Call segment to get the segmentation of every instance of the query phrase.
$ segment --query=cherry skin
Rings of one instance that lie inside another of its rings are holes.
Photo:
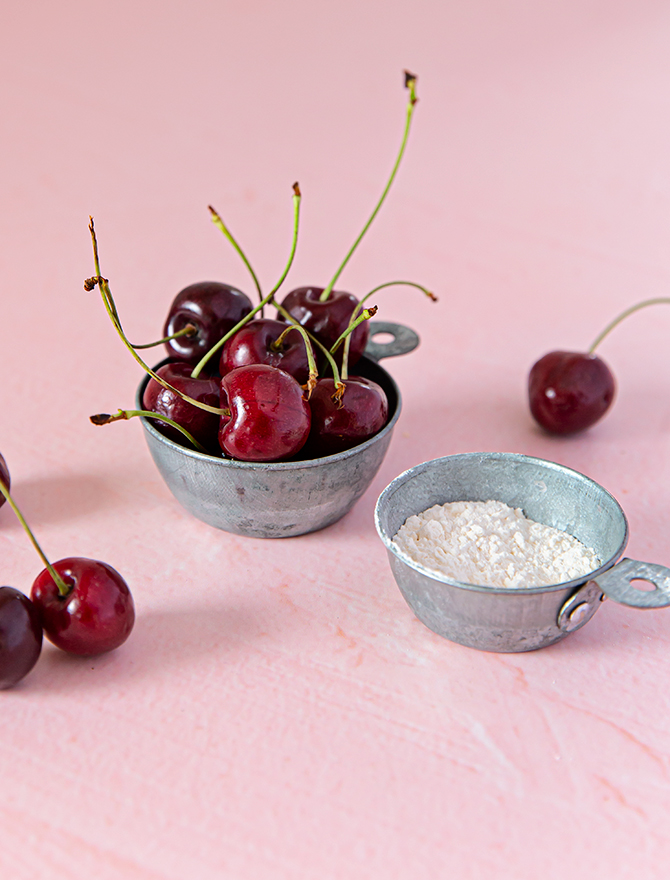
[[[72,557],[55,562],[52,566],[70,588],[70,592],[62,597],[47,568],[40,573],[32,586],[31,598],[38,611],[45,634],[54,645],[68,652],[79,655],[96,655],[116,649],[128,638],[135,621],[134,603],[126,582],[115,569],[103,562],[79,557]]]
[[[186,401],[173,391],[165,388],[151,377],[143,394],[143,405],[145,409],[159,413],[175,421],[187,430],[208,450],[219,454],[218,435],[220,416],[197,407]],[[201,375],[196,379],[191,379],[192,365],[182,361],[165,364],[156,371],[158,375],[186,395],[210,406],[219,407],[220,393],[218,378]],[[188,445],[188,440],[175,428],[159,420],[155,420],[151,423],[162,433],[181,445]]]
[[[207,281],[191,284],[178,293],[172,304],[167,317],[164,329],[164,336],[169,336],[185,328],[189,323],[195,326],[197,331],[195,335],[178,337],[165,344],[169,355],[188,362],[195,365],[217,341],[253,309],[251,302],[245,294],[229,285],[218,282]]]
[[[586,429],[597,422],[605,413],[612,403],[615,393],[615,380],[608,366],[596,354],[560,351],[555,351],[547,354],[534,364],[529,375],[529,402],[532,415],[546,431],[556,434],[570,434]]]
[[[26,676],[36,663],[42,649],[43,633],[38,611],[28,597],[11,587],[3,586],[0,590],[0,689],[9,688]]]
[[[273,349],[272,345],[286,329],[286,323],[278,320],[266,319],[257,319],[249,322],[223,345],[219,369],[222,376],[239,367],[262,363],[281,369],[293,376],[301,384],[306,384],[309,373],[309,368],[304,339],[298,330],[290,330],[278,350]]]
[[[0,479],[8,490],[10,489],[10,477],[8,469],[4,457],[0,453]],[[0,507],[4,504],[6,500],[4,496],[0,494]]]
[[[275,367],[260,364],[236,368],[221,379],[221,398],[223,406],[229,406],[232,416],[228,419],[222,416],[219,439],[222,450],[234,459],[257,462],[281,461],[292,457],[302,448],[309,434],[311,417],[309,406],[303,396],[303,390],[297,381],[287,373]]]
[[[329,350],[342,333],[347,329],[352,314],[358,303],[356,297],[349,293],[333,290],[326,301],[322,302],[318,299],[325,288],[311,287],[304,287],[290,291],[282,302],[282,306]],[[369,336],[369,326],[367,321],[363,321],[352,333],[349,354],[349,366],[353,366],[364,352]],[[337,355],[341,357],[341,348]]]
[[[340,401],[335,398],[335,384],[332,378],[319,379],[310,397],[311,419],[311,431],[303,452],[306,457],[318,457],[335,454],[358,445],[378,433],[388,421],[388,401],[384,390],[376,383],[362,377],[351,377],[344,382],[345,389]]]

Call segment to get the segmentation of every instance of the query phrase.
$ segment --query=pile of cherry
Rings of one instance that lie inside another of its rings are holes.
[[[377,287],[361,299],[333,287],[378,212],[395,177],[405,149],[416,98],[416,76],[405,71],[405,85],[409,93],[403,139],[391,175],[371,215],[327,287],[300,287],[278,301],[278,292],[292,264],[297,242],[301,194],[297,182],[294,186],[294,228],[290,258],[276,286],[265,296],[249,261],[219,215],[210,207],[212,218],[245,263],[260,298],[255,306],[242,291],[221,282],[203,282],[190,285],[177,295],[166,319],[163,339],[149,345],[132,345],[125,335],[107,279],[101,273],[93,219],[90,223],[96,274],[83,283],[87,291],[98,287],[110,318],[122,340],[150,377],[142,400],[143,410],[120,410],[114,415],[102,413],[90,418],[97,425],[137,416],[149,417],[157,429],[176,442],[206,453],[246,462],[275,462],[318,458],[342,452],[373,438],[389,420],[389,404],[383,387],[363,376],[350,374],[363,355],[369,335],[369,320],[377,307],[365,308],[363,303],[380,289],[405,283],[435,300],[434,295],[415,282],[390,281]],[[138,349],[164,342],[170,360],[154,371],[138,356]],[[264,307],[277,307],[277,319],[264,318]]]
[[[115,569],[103,562],[81,557],[69,557],[51,564],[45,556],[10,493],[10,476],[4,457],[0,455],[0,507],[7,501],[13,509],[46,567],[33,582],[30,597],[9,586],[0,587],[0,689],[11,687],[28,674],[40,656],[44,633],[54,645],[71,654],[91,656],[111,651],[125,642],[133,627],[135,619],[134,603],[126,582]]]
[[[190,325],[195,331],[166,343],[171,359],[148,381],[143,400],[145,410],[167,417],[189,433],[205,451],[243,461],[268,462],[299,458],[314,458],[337,453],[364,442],[383,428],[388,418],[388,401],[382,386],[368,379],[350,374],[342,381],[342,363],[333,375],[317,377],[309,362],[310,351],[317,362],[314,343],[284,321],[267,318],[252,319],[235,330],[223,345],[213,369],[193,375],[197,362],[252,311],[252,303],[243,293],[221,282],[204,282],[191,285],[177,295],[166,321],[165,336],[170,336]],[[323,303],[319,298],[324,289],[303,287],[288,294],[281,304],[328,352],[348,329],[359,300],[350,294],[333,290]],[[347,367],[352,369],[363,354],[370,330],[365,320],[352,331]],[[155,421],[157,428],[176,441],[184,440],[171,423]],[[222,410],[221,414],[197,407],[184,397]],[[162,378],[171,388],[159,383]]]

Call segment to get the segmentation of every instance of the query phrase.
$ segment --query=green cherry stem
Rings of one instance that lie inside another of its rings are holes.
[[[199,408],[217,415],[225,415],[224,410],[201,402],[189,397],[181,392],[159,376],[145,363],[132,346],[124,333],[107,279],[101,276],[97,243],[97,238],[95,232],[93,219],[91,216],[89,227],[92,239],[96,272],[96,276],[85,281],[84,288],[90,291],[95,284],[99,287],[106,310],[118,334],[128,349],[144,371],[148,374],[163,387],[173,392],[187,402]]]
[[[210,212],[212,221],[217,228],[221,231],[238,254],[246,267],[251,276],[257,291],[260,300],[262,301],[263,297],[260,284],[256,275],[248,259],[236,240],[225,224],[220,216],[211,205],[207,207]]]
[[[397,173],[401,161],[405,151],[415,105],[417,101],[416,92],[416,85],[417,77],[405,70],[405,86],[409,91],[409,95],[404,132],[399,152],[385,188],[377,204],[365,225],[331,280],[320,296],[322,302],[328,299],[333,288],[345,267],[371,225],[385,200]]]
[[[338,338],[331,348],[331,354],[335,353],[338,348],[343,342],[345,346],[341,372],[342,382],[348,380],[348,365],[349,343],[353,330],[362,322],[369,319],[375,315],[378,309],[375,305],[369,309],[365,309],[351,322],[343,333]]]
[[[153,411],[139,410],[125,410],[119,409],[116,414],[109,414],[103,413],[90,416],[90,421],[96,426],[106,425],[119,420],[127,420],[134,417],[143,417],[153,419],[157,419],[166,423],[180,431],[199,452],[207,453],[207,450],[184,428],[175,421],[164,415]],[[226,414],[230,417],[230,410],[226,410]]]
[[[151,343],[139,344],[132,344],[132,348],[136,350],[153,348],[166,343],[174,339],[179,338],[184,336],[189,337],[193,336],[197,334],[197,328],[191,323],[185,325],[182,329],[170,335]]]
[[[339,371],[336,363],[329,350],[314,336],[303,328],[312,344],[318,348],[327,360],[333,372],[335,382],[338,387],[341,383]],[[276,302],[272,304],[287,322],[297,328],[302,326],[280,303]]]
[[[0,479],[0,491],[14,512],[31,541],[40,558],[50,575],[56,585],[61,596],[66,596],[71,592],[71,588],[67,585],[63,579],[56,571],[45,555],[21,512],[11,496],[3,481]]]
[[[285,279],[292,265],[296,249],[298,237],[301,194],[297,181],[293,186],[294,224],[290,254],[284,270],[279,280],[268,294],[244,317],[215,344],[203,357],[194,368],[191,374],[191,378],[197,378],[204,367],[213,355],[221,349],[227,340],[250,321],[266,304],[270,303]]]
[[[363,303],[376,293],[385,288],[402,285],[415,288],[423,292],[427,297],[436,302],[438,297],[422,285],[415,282],[400,280],[383,283],[374,288],[361,299],[354,309],[350,319],[350,323],[356,320],[358,314],[363,307]],[[344,342],[343,359],[343,365],[348,363],[351,340],[351,335],[348,334]],[[339,340],[334,344],[338,345]]]
[[[605,328],[596,338],[588,350],[588,354],[593,354],[596,348],[611,331],[628,316],[646,307],[659,304],[670,304],[670,298],[666,297],[660,297],[642,301],[628,308],[611,321]]]
[[[305,328],[297,322],[289,325],[269,347],[275,351],[279,351],[287,335],[294,329],[298,330],[303,339],[307,356],[309,373],[307,383],[303,387],[307,393],[308,400],[317,382],[318,372],[314,351],[309,335]]]

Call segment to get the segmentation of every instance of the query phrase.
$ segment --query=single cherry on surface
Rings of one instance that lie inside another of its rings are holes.
[[[53,567],[70,591],[63,596],[48,569],[44,569],[36,579],[31,589],[31,599],[37,610],[45,634],[54,645],[68,652],[79,655],[95,655],[111,651],[124,643],[132,630],[135,620],[135,610],[131,593],[123,577],[113,568],[104,562],[80,557],[70,557],[53,563]]]
[[[354,310],[360,302],[353,294],[333,290],[325,301],[321,301],[320,297],[326,288],[312,287],[302,287],[293,290],[286,295],[281,304],[286,311],[320,341],[329,350],[348,326]],[[349,352],[349,363],[352,367],[363,354],[369,337],[369,324],[363,321],[352,333]]]
[[[224,344],[221,355],[219,369],[222,376],[239,367],[263,363],[283,370],[293,376],[301,385],[307,382],[309,371],[309,364],[304,340],[298,330],[289,330],[280,346],[276,346],[276,341],[287,328],[287,324],[279,320],[265,319],[256,319],[249,322]]]
[[[170,336],[191,324],[196,328],[195,334],[170,340],[165,344],[169,355],[195,365],[217,341],[251,311],[253,305],[246,294],[231,286],[220,282],[204,281],[189,285],[177,294],[168,313],[164,328],[164,336]]]
[[[556,434],[569,434],[583,430],[593,425],[602,417],[612,404],[616,389],[614,377],[606,363],[595,354],[563,351],[553,351],[540,358],[530,370],[528,386],[530,410],[536,421],[548,432]]]
[[[0,689],[5,689],[14,685],[28,674],[34,666],[40,656],[43,638],[42,627],[38,611],[28,597],[12,587],[4,586],[0,588]]]
[[[290,458],[299,452],[309,435],[311,416],[309,406],[303,395],[303,389],[293,377],[278,368],[262,364],[236,368],[222,377],[221,384],[221,404],[230,408],[231,418],[221,417],[219,440],[222,450],[236,460],[255,462],[281,461]]]
[[[387,422],[389,409],[387,396],[381,386],[371,380],[358,376],[348,378],[344,383],[343,393],[338,396],[336,382],[331,378],[320,379],[313,391],[309,401],[311,412],[311,431],[303,452],[304,457],[319,457],[338,453],[364,442],[379,432]]]

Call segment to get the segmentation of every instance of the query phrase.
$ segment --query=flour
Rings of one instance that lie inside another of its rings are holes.
[[[514,509],[499,501],[473,502],[465,501],[436,505],[419,514],[409,517],[394,537],[395,544],[414,561],[429,569],[446,575],[459,582],[483,586],[519,588],[559,584],[588,574],[598,568],[601,561],[592,550],[564,531],[540,524],[526,518],[521,509]]]

